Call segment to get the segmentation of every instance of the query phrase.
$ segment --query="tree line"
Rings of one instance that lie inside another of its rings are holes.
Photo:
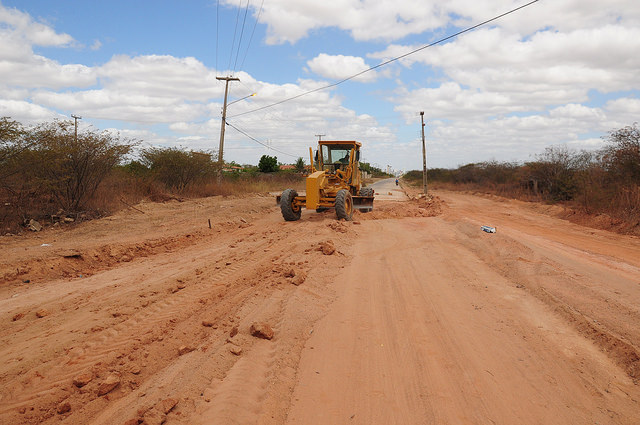
[[[243,173],[226,173],[217,160],[217,152],[192,150],[172,147],[141,147],[140,141],[124,137],[118,133],[87,128],[76,131],[73,121],[56,120],[28,127],[8,117],[1,117],[0,122],[0,234],[16,230],[20,224],[31,218],[55,217],[82,214],[100,215],[117,210],[120,203],[135,202],[146,197],[156,201],[176,196],[200,196],[280,189],[291,180],[301,180],[300,176],[287,175],[282,177],[286,182],[271,178],[265,184],[259,175],[259,167],[245,167]]]
[[[548,147],[532,161],[519,163],[493,161],[467,164],[454,169],[444,169],[440,168],[428,170],[428,181],[437,185],[485,191],[505,196],[554,202],[563,202],[582,209],[588,213],[606,213],[615,218],[640,225],[640,129],[636,123],[610,132],[603,137],[604,145],[601,149],[595,151],[573,150],[563,146]],[[404,176],[406,180],[422,183],[422,171],[411,171]]]

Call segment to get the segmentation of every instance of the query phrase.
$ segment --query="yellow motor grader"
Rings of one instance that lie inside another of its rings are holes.
[[[351,220],[355,208],[366,212],[373,210],[374,189],[362,186],[362,179],[359,164],[361,143],[354,141],[330,141],[320,140],[315,155],[310,147],[311,172],[306,179],[306,196],[301,196],[293,189],[286,189],[277,199],[283,216],[286,221],[295,221],[301,219],[301,208],[314,209],[318,212],[334,207],[338,219]]]

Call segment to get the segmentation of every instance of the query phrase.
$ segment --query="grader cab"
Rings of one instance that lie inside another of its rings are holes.
[[[301,208],[311,209],[320,212],[334,207],[338,219],[351,220],[355,209],[367,212],[373,209],[374,192],[372,188],[363,187],[362,178],[359,168],[360,151],[361,143],[354,141],[324,141],[320,140],[315,156],[310,147],[311,173],[306,179],[306,196],[301,196],[293,189],[286,189],[278,199],[283,217],[287,221],[295,221],[301,218]]]

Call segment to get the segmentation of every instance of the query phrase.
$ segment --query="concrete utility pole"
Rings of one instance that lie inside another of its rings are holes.
[[[217,80],[223,80],[226,82],[225,87],[225,91],[223,108],[222,117],[219,148],[218,161],[220,165],[220,169],[222,170],[223,162],[223,156],[224,138],[226,122],[226,116],[227,102],[229,81],[240,81],[239,78],[229,77],[216,77]]]
[[[82,119],[82,117],[75,115],[72,114],[71,117],[74,118],[75,124],[75,139],[74,139],[77,144],[77,123],[78,119]]]
[[[421,118],[422,142],[423,164],[423,189],[425,196],[427,193],[427,171],[426,152],[425,139],[424,126],[425,128],[424,119],[424,113],[422,110],[420,113]]]

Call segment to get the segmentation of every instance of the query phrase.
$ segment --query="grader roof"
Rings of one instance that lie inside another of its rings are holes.
[[[347,144],[352,145],[357,145],[355,146],[360,147],[363,145],[359,142],[355,141],[342,141],[324,140],[320,140],[319,143],[321,145],[343,145]]]

